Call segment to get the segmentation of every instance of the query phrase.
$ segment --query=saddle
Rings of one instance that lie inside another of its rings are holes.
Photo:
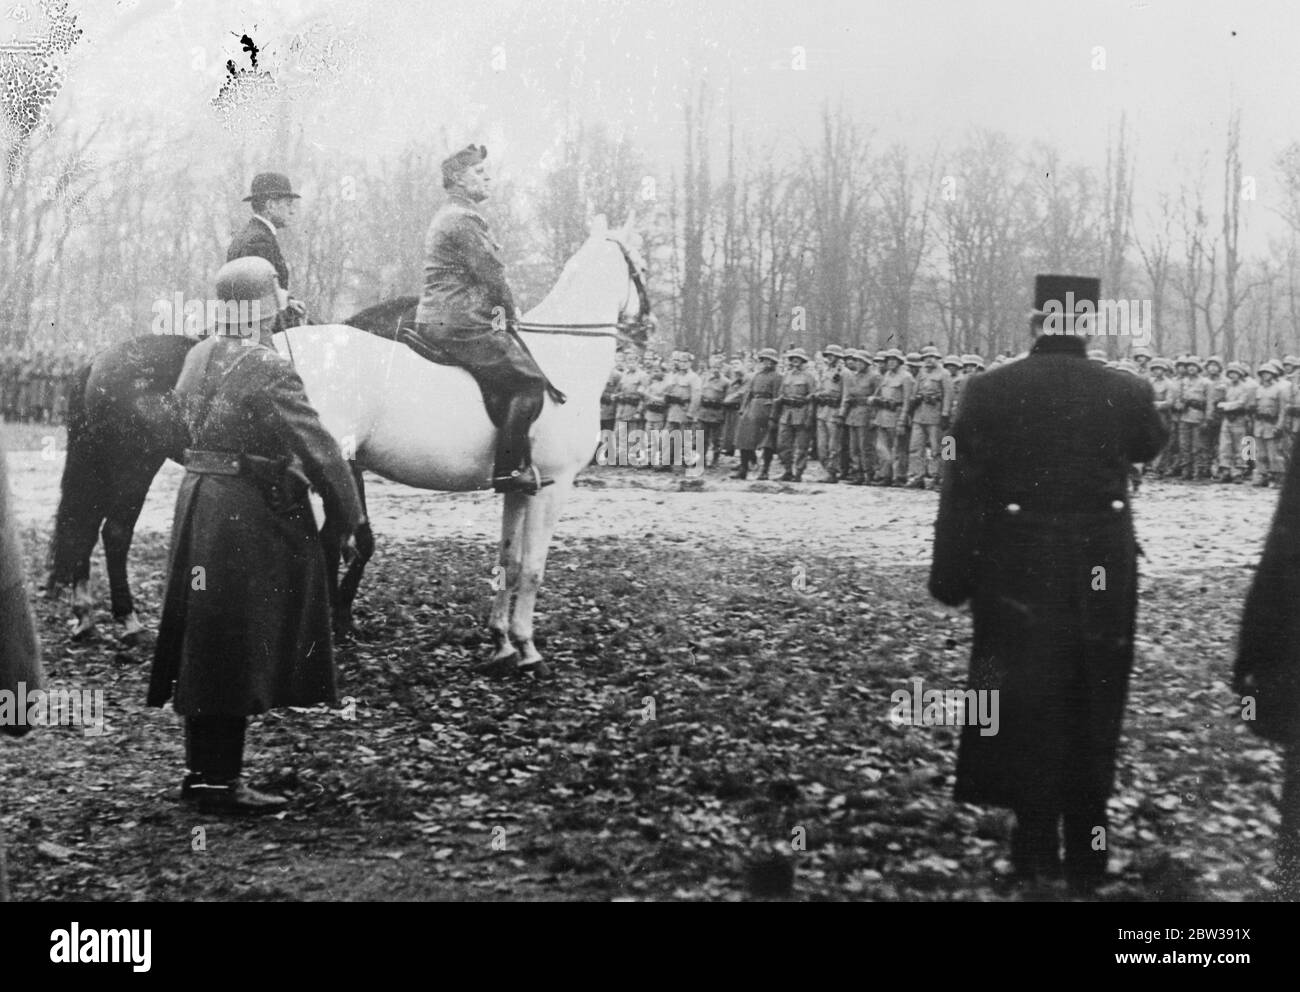
[[[414,319],[411,317],[400,322],[397,329],[396,339],[408,347],[423,359],[437,365],[453,367],[464,367],[442,348],[421,338],[416,332]],[[479,385],[485,408],[491,422],[496,429],[501,429],[510,397],[495,390],[491,390],[475,377]]]

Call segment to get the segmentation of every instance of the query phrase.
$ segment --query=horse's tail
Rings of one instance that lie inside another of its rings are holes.
[[[86,391],[93,364],[88,363],[76,373],[70,387],[67,411],[67,451],[61,482],[61,493],[47,559],[48,572],[45,587],[47,595],[55,594],[61,586],[88,579],[91,558],[105,514],[105,500],[110,490],[94,440],[94,430],[87,411]]]

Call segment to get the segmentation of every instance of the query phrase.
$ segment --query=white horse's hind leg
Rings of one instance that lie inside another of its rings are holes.
[[[77,621],[71,636],[74,641],[89,637],[95,630],[94,606],[89,589],[89,584],[87,580],[80,580],[73,584],[72,601],[74,615]]]
[[[493,578],[494,595],[489,622],[494,648],[491,663],[506,661],[517,653],[509,638],[510,610],[512,599],[517,589],[523,560],[525,525],[529,497],[519,494],[509,494],[504,497],[499,565],[500,570]]]
[[[522,651],[521,668],[534,670],[540,677],[549,673],[534,643],[533,619],[536,599],[543,580],[549,547],[561,509],[571,491],[573,480],[572,476],[562,479],[556,479],[553,485],[543,489],[530,499],[525,522],[523,555],[518,584],[518,590],[509,632]]]

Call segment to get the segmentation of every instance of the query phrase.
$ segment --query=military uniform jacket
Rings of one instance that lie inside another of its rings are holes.
[[[641,392],[643,403],[643,415],[647,424],[659,425],[665,423],[668,409],[666,398],[667,382],[665,373],[659,372],[652,372],[647,377],[641,388]]]
[[[842,417],[846,426],[859,428],[869,426],[873,415],[870,399],[875,394],[879,384],[880,374],[869,368],[859,372],[848,371],[844,374],[843,383]]]
[[[1244,417],[1250,412],[1254,402],[1254,390],[1251,384],[1244,379],[1234,383],[1230,379],[1226,385],[1219,409],[1226,420],[1235,421]]]
[[[615,398],[618,392],[621,379],[623,374],[615,368],[610,374],[600,400],[600,420],[606,421],[615,419],[616,409],[616,402]]]
[[[621,376],[615,394],[615,419],[629,421],[639,419],[642,399],[641,388],[648,378],[642,369],[637,368],[625,371]]]
[[[1155,409],[1163,415],[1168,416],[1172,414],[1173,406],[1177,396],[1175,383],[1168,378],[1158,379],[1153,378],[1149,381],[1153,391]]]
[[[817,377],[816,397],[818,421],[837,421],[841,420],[845,385],[845,377],[850,373],[840,366],[824,369]]]
[[[335,703],[336,689],[331,637],[329,587],[324,558],[305,483],[308,479],[323,498],[329,523],[344,532],[355,530],[364,516],[350,470],[333,438],[324,430],[292,366],[267,346],[244,346],[239,339],[213,335],[188,352],[175,392],[183,407],[194,449],[259,456],[291,467],[281,476],[285,498],[273,502],[265,482],[250,474],[185,473],[176,503],[167,582],[148,698],[149,705],[160,706],[174,696],[174,709],[182,715],[246,716],[275,707]]]
[[[264,258],[274,266],[281,289],[289,291],[289,271],[279,246],[277,237],[273,228],[254,216],[241,232],[237,234],[230,244],[227,254],[227,262],[243,257],[254,256]]]
[[[896,428],[905,415],[915,387],[915,382],[910,374],[904,368],[894,372],[885,372],[881,377],[875,397],[878,401],[876,405],[875,426],[888,429]]]
[[[810,426],[815,423],[815,416],[812,404],[812,400],[818,384],[815,376],[806,370],[787,372],[782,378],[778,401],[780,408],[779,425],[798,426]]]
[[[947,418],[951,415],[952,401],[952,380],[947,371],[941,368],[930,371],[922,370],[916,380],[913,401],[915,408],[912,418],[913,423],[925,425],[938,425],[943,418]]]
[[[1229,383],[1225,377],[1221,375],[1216,378],[1206,377],[1208,402],[1206,417],[1207,422],[1212,421],[1217,422],[1221,417],[1221,411],[1219,404],[1224,401]]]
[[[700,407],[697,419],[703,423],[721,423],[725,417],[724,403],[728,390],[728,383],[725,373],[718,371],[711,371],[701,378],[700,395]]]
[[[665,398],[668,404],[666,414],[666,422],[677,425],[688,423],[697,419],[700,407],[701,385],[700,375],[692,371],[681,372],[671,371],[665,377]]]
[[[454,193],[434,216],[425,238],[425,280],[416,315],[416,323],[445,325],[439,336],[474,338],[493,326],[494,316],[498,318],[496,326],[501,327],[501,321],[516,316],[514,298],[506,281],[499,246],[491,236],[485,219],[469,199]]]
[[[1255,435],[1262,439],[1270,439],[1280,436],[1283,431],[1283,420],[1289,395],[1288,384],[1284,381],[1275,381],[1267,386],[1260,385],[1254,391],[1254,407]]]
[[[1177,418],[1180,423],[1198,424],[1205,422],[1210,400],[1210,382],[1202,376],[1189,376],[1180,381],[1178,396],[1179,413]]]
[[[950,606],[971,600],[974,623],[969,688],[999,691],[1000,729],[985,737],[973,723],[963,728],[957,766],[956,800],[1063,813],[1075,803],[1104,803],[1112,788],[1115,757],[1133,651],[1137,595],[1136,541],[1126,500],[1130,465],[1154,460],[1168,436],[1145,381],[1088,360],[1083,339],[1073,336],[1040,336],[1027,358],[982,374],[969,384],[953,432],[956,457],[947,464],[936,527],[929,587],[933,596]],[[1105,569],[1105,590],[1094,585],[1097,567]]]

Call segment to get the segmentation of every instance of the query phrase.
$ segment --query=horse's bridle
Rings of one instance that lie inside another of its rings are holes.
[[[605,238],[616,244],[623,256],[631,282],[635,288],[638,308],[635,317],[628,317],[630,299],[626,299],[619,313],[617,323],[583,324],[558,324],[521,322],[517,325],[519,330],[538,333],[566,334],[589,336],[613,336],[623,343],[640,348],[644,345],[644,340],[637,340],[630,332],[639,329],[651,329],[654,324],[649,297],[642,275],[628,248],[616,237]]]

